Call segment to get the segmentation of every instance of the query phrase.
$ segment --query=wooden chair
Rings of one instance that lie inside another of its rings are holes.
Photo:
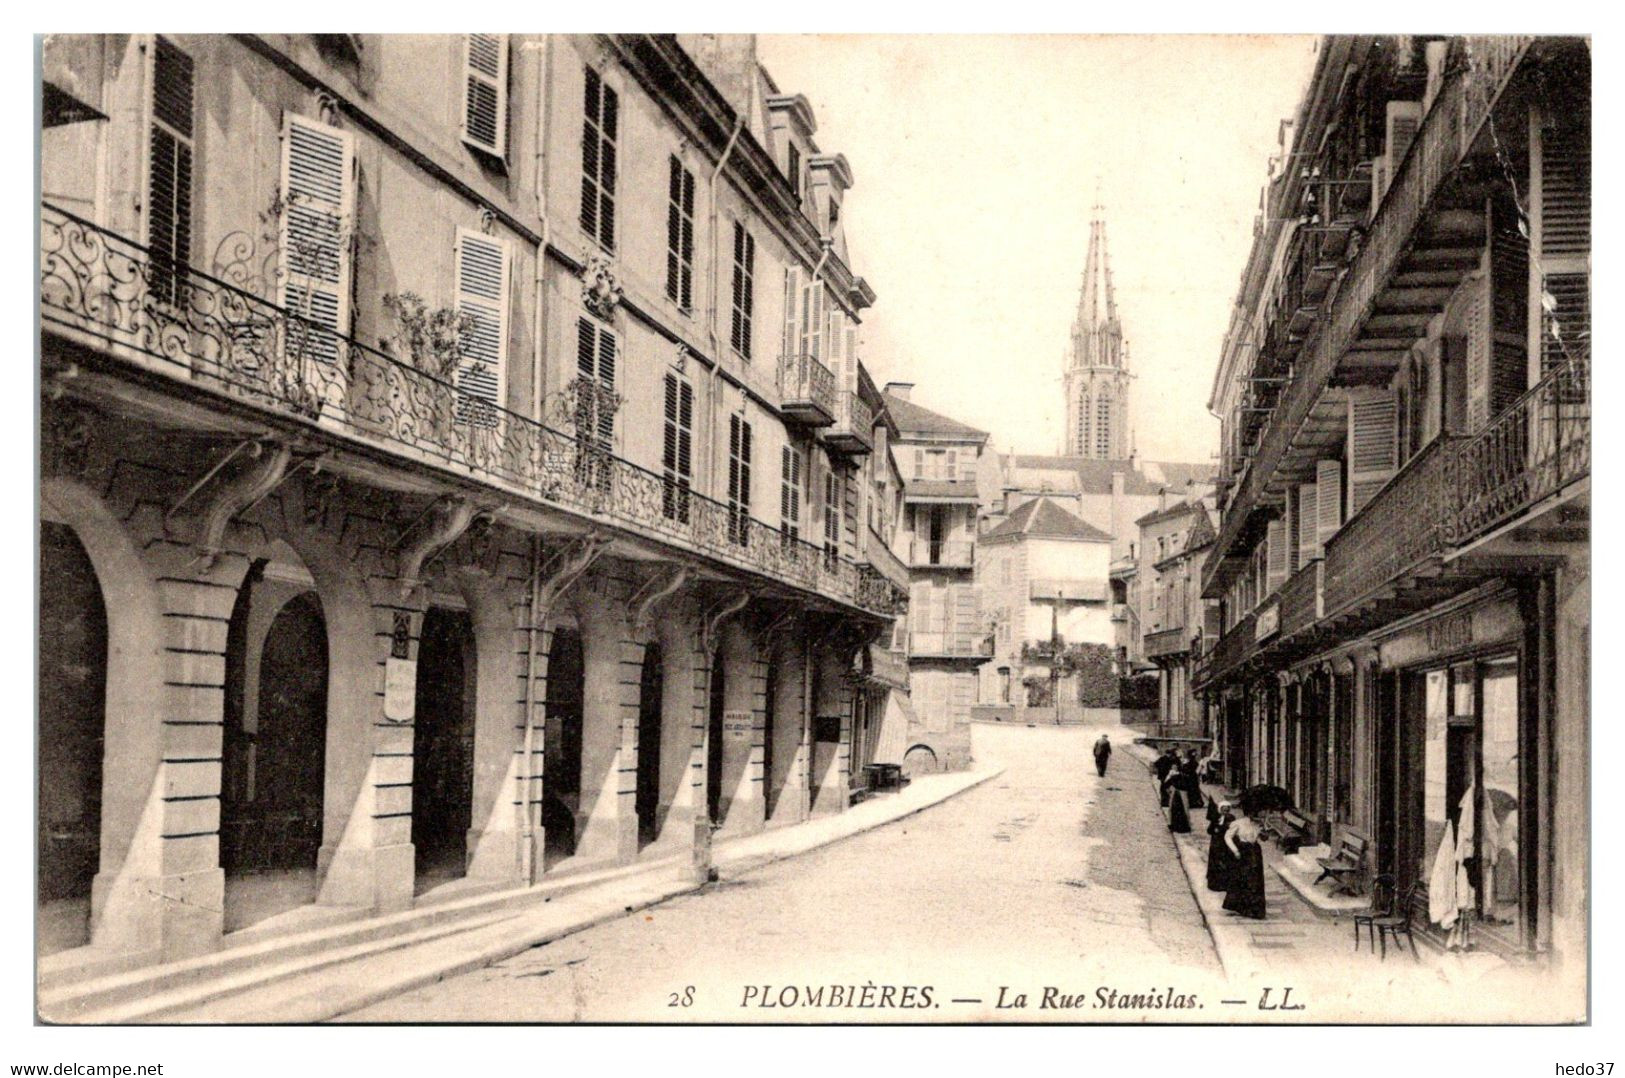
[[[1406,889],[1397,905],[1388,915],[1372,919],[1372,925],[1376,929],[1382,960],[1386,959],[1386,940],[1392,934],[1397,946],[1401,934],[1408,941],[1415,961],[1420,962],[1411,926],[1416,896],[1420,888],[1420,883],[1414,883]]]
[[[1372,949],[1375,950],[1377,945],[1374,923],[1378,918],[1391,916],[1394,912],[1394,904],[1396,881],[1394,875],[1387,873],[1376,875],[1372,881],[1371,904],[1367,910],[1357,912],[1353,916],[1355,950],[1360,950],[1360,933],[1363,926],[1367,930]]]

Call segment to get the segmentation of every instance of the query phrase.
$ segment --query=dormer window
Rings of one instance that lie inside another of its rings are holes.
[[[787,175],[792,192],[799,201],[802,195],[801,168],[801,155],[797,146],[792,142],[788,148],[788,158]]]
[[[831,232],[835,229],[839,221],[840,209],[840,204],[832,200],[829,206],[828,223],[828,227]]]

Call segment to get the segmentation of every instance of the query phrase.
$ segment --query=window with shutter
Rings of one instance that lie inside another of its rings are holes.
[[[1317,506],[1317,545],[1322,548],[1336,534],[1342,523],[1342,463],[1337,460],[1323,460],[1318,462],[1316,470]]]
[[[1322,556],[1318,536],[1318,489],[1315,483],[1307,483],[1298,485],[1297,492],[1299,559],[1301,565]]]
[[[689,493],[692,482],[693,390],[689,381],[669,371],[664,379],[663,512],[666,518],[684,524],[688,524],[690,507]]]
[[[1349,507],[1351,516],[1359,511],[1392,477],[1397,467],[1397,419],[1396,400],[1392,394],[1382,394],[1352,397],[1349,402],[1348,454],[1349,468]]]
[[[745,229],[741,222],[735,221],[734,226],[732,296],[732,324],[731,343],[735,351],[746,360],[751,359],[752,321],[754,298],[754,239]]]
[[[675,155],[669,160],[668,230],[666,288],[667,297],[674,302],[686,313],[692,309],[694,210],[694,177],[681,163]]]
[[[790,143],[788,147],[787,168],[787,176],[792,192],[799,200],[801,193],[801,157],[800,150],[794,143]]]
[[[618,343],[613,331],[585,317],[578,319],[578,359],[575,428],[577,451],[577,480],[584,486],[606,491],[610,488],[614,433],[614,400]]]
[[[1591,162],[1589,106],[1583,102],[1545,116],[1540,129],[1539,240],[1542,274],[1540,304],[1540,371],[1543,377],[1568,362],[1588,365],[1590,353],[1589,328],[1589,296],[1591,201],[1590,190]],[[1572,405],[1584,402],[1583,391],[1572,392]]]
[[[1391,184],[1398,172],[1420,127],[1422,116],[1421,102],[1397,100],[1386,102],[1385,147],[1387,182]]]
[[[749,540],[751,512],[751,465],[752,433],[750,423],[735,414],[730,416],[728,513],[730,541],[741,546],[747,545]]]
[[[1267,550],[1266,559],[1266,593],[1274,593],[1284,584],[1288,576],[1288,567],[1286,525],[1285,520],[1277,519],[1268,522],[1266,537]]]
[[[164,304],[180,304],[184,274],[190,260],[194,101],[194,71],[192,58],[163,37],[154,40],[149,143],[147,213],[147,240],[152,256],[151,295]]]
[[[585,68],[584,111],[582,142],[582,170],[580,224],[585,233],[607,251],[615,250],[615,197],[617,165],[618,93],[606,84],[597,69]]]
[[[469,325],[461,340],[461,359],[456,374],[458,420],[482,426],[495,426],[504,395],[508,336],[509,252],[505,241],[466,229],[457,230],[456,308]]]
[[[824,335],[823,331],[826,318],[823,284],[815,279],[808,282],[802,293],[801,336],[798,352],[822,360]]]
[[[283,210],[280,222],[280,254],[283,268],[281,303],[300,319],[288,327],[288,348],[305,357],[328,363],[337,362],[340,336],[349,331],[352,265],[351,246],[354,211],[354,142],[350,133],[290,112],[284,118],[282,174]]]
[[[781,532],[787,541],[799,539],[801,528],[802,489],[804,465],[804,455],[801,449],[793,445],[785,445],[782,451],[781,502]]]
[[[507,138],[508,34],[469,34],[464,36],[464,104],[461,134],[464,141],[472,147],[500,159],[506,156]]]
[[[823,501],[824,548],[827,563],[838,560],[840,536],[840,511],[838,491],[838,476],[832,469],[824,472]]]
[[[785,269],[784,290],[784,304],[785,320],[783,330],[782,355],[787,357],[797,354],[801,347],[801,310],[803,290],[800,267],[790,266]]]

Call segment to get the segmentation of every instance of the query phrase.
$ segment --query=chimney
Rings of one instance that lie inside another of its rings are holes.
[[[897,382],[888,382],[884,387],[884,393],[903,401],[910,401],[910,395],[915,383]]]
[[[1171,492],[1168,487],[1164,486],[1159,491],[1160,502],[1159,506],[1161,510],[1166,510],[1170,508],[1172,504]]]
[[[1111,494],[1110,517],[1112,539],[1119,550],[1129,542],[1123,518],[1125,510],[1125,476],[1121,471],[1113,471],[1111,477]]]
[[[753,113],[757,74],[756,37],[752,34],[681,34],[676,36],[679,44],[736,112],[747,116],[747,124],[753,127],[757,118]]]

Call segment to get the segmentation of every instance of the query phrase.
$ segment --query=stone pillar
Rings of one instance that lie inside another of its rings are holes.
[[[761,777],[765,697],[765,667],[751,634],[742,622],[730,622],[724,630],[718,659],[725,664],[723,742],[721,758],[722,780],[719,836],[729,837],[760,832],[765,821]]]
[[[581,793],[577,816],[577,838],[575,858],[579,864],[618,863],[636,858],[637,828],[635,809],[635,762],[631,753],[635,740],[643,645],[626,639],[622,619],[609,615],[595,597],[591,610],[582,611],[584,684]]]
[[[808,650],[799,634],[787,633],[780,640],[777,649],[775,700],[776,707],[772,725],[772,773],[766,776],[774,808],[768,823],[774,825],[791,824],[805,820],[808,810],[808,692],[809,685]]]
[[[849,796],[849,776],[852,723],[852,688],[842,658],[845,652],[837,647],[826,644],[819,647],[817,654],[818,669],[812,751],[812,786],[811,815],[816,817],[840,812],[846,808]]]
[[[704,817],[703,787],[698,802],[692,776],[697,767],[704,774],[703,741],[707,670],[692,611],[676,607],[665,612],[661,620],[662,698],[660,768],[657,816],[660,822],[658,834],[644,855],[656,857],[690,848],[693,844],[696,815]],[[699,722],[700,744],[696,742],[696,714]]]
[[[511,884],[520,883],[524,864],[519,846],[524,820],[521,808],[524,767],[525,669],[529,647],[528,632],[521,619],[528,625],[528,598],[515,592],[524,586],[523,579],[500,582],[488,579],[472,579],[464,576],[464,591],[468,598],[474,627],[476,659],[475,720],[467,878]]]

